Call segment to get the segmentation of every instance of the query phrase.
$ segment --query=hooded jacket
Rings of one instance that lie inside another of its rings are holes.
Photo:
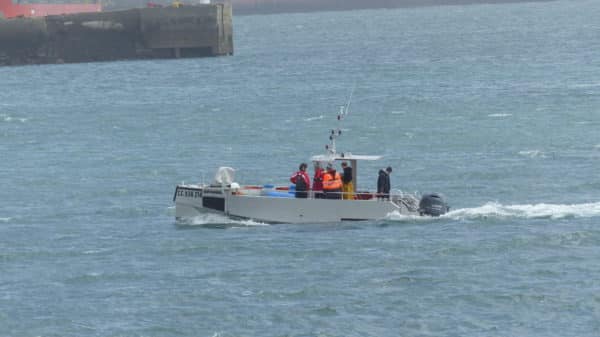
[[[390,190],[390,179],[389,175],[385,170],[381,169],[379,172],[379,174],[377,182],[377,193],[389,194]]]
[[[306,188],[305,190],[310,190],[310,179],[308,175],[305,171],[297,171],[297,172],[293,174],[290,178],[290,181],[295,184],[297,184],[297,178],[301,177],[304,180]]]

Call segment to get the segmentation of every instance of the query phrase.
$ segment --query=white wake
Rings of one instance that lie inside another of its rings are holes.
[[[442,218],[458,220],[469,219],[495,218],[500,219],[512,218],[527,219],[545,218],[552,219],[575,218],[588,218],[600,216],[600,202],[593,203],[573,204],[548,204],[544,203],[536,204],[510,205],[505,205],[495,202],[489,202],[479,207],[471,208],[466,208],[454,210],[442,216]]]
[[[263,223],[251,220],[243,219],[239,219],[231,218],[227,216],[213,213],[205,213],[190,219],[187,219],[179,223],[179,225],[188,226],[209,226],[238,227],[245,227],[264,226],[268,226],[268,224]]]

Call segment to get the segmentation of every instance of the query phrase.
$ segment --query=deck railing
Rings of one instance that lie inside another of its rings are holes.
[[[389,194],[380,194],[375,191],[365,190],[361,190],[354,192],[329,192],[308,190],[310,191],[305,191],[306,199],[332,199],[355,200],[392,200],[398,198],[402,198],[406,196],[406,194],[400,191],[393,191]],[[270,187],[258,186],[241,186],[234,194],[261,197],[279,197],[296,198],[296,191],[286,186],[274,186]]]

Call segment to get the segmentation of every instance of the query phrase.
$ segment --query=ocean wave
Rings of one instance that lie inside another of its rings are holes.
[[[10,217],[0,217],[0,222],[5,222],[5,223],[10,221],[13,219]]]
[[[458,209],[445,214],[441,218],[451,219],[455,220],[496,218],[501,219],[512,218],[529,219],[546,218],[550,219],[577,218],[587,218],[600,216],[600,202],[593,203],[573,204],[548,204],[544,203],[536,204],[510,205],[504,205],[494,202],[489,202],[479,207]]]

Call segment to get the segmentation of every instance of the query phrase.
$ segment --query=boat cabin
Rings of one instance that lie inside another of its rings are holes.
[[[316,155],[310,158],[313,163],[331,163],[337,161],[346,161],[352,169],[352,180],[354,184],[354,188],[353,192],[355,193],[358,185],[357,177],[358,163],[360,161],[373,161],[378,160],[382,158],[382,156],[370,155],[354,155],[350,153],[334,153],[332,154]]]

